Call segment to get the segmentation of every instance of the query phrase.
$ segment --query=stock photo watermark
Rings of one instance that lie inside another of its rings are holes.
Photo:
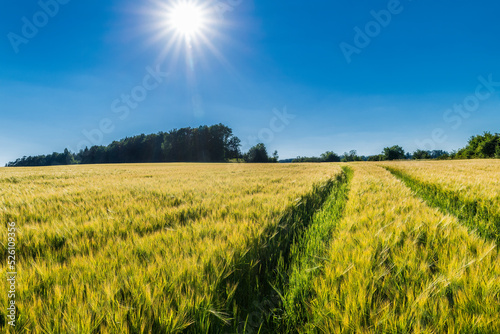
[[[242,149],[246,150],[259,142],[266,144],[268,144],[274,141],[276,135],[284,131],[286,127],[290,125],[292,120],[296,119],[296,115],[288,113],[286,105],[281,112],[277,108],[273,109],[273,117],[269,120],[268,127],[264,127],[259,130],[255,135],[250,135],[245,138],[241,143]]]
[[[143,101],[147,98],[149,94],[160,86],[168,76],[168,72],[162,71],[159,64],[154,69],[150,66],[146,67],[145,71],[146,73],[139,84],[133,87],[129,92],[123,93],[111,103],[110,111],[117,116],[120,121],[125,121],[129,116],[132,110],[137,109]],[[107,117],[100,120],[95,128],[89,130],[85,129],[82,130],[82,135],[86,138],[78,143],[75,151],[69,146],[69,150],[76,153],[87,147],[96,146],[103,144],[104,135],[112,133],[115,129],[116,120]]]
[[[21,26],[17,32],[11,31],[7,34],[7,38],[14,52],[17,54],[21,51],[21,46],[27,44],[39,34],[40,30],[47,26],[52,19],[59,14],[62,6],[66,5],[72,0],[39,0],[38,3],[39,10],[28,16],[23,16],[21,19]],[[232,11],[243,3],[244,0],[228,0],[224,1],[218,1],[209,6],[219,19],[223,19],[225,14]]]
[[[59,12],[62,6],[67,4],[72,0],[40,0],[38,2],[39,10],[29,17],[23,16],[21,19],[22,25],[19,32],[20,33],[10,32],[6,35],[13,49],[16,54],[20,52],[20,46],[27,44],[38,35],[39,31],[45,27]]]
[[[247,333],[245,334],[261,333],[262,325],[265,319],[265,315],[274,310],[279,309],[282,305],[281,299],[277,296],[271,296],[261,301],[253,301],[252,306],[255,311],[249,313],[246,318],[246,321],[239,323],[238,328],[238,333]]]
[[[362,53],[362,51],[370,45],[372,41],[382,33],[383,29],[388,27],[391,23],[394,17],[401,14],[405,9],[400,0],[390,0],[387,4],[386,8],[378,11],[374,10],[370,11],[370,14],[373,19],[366,23],[363,27],[355,26],[354,29],[355,34],[351,43],[341,42],[339,46],[348,65],[352,62],[352,58],[354,54],[358,55]],[[410,2],[413,0],[405,0]]]
[[[16,319],[16,282],[17,278],[16,265],[16,226],[15,222],[11,222],[7,224],[7,241],[8,239],[7,250],[8,255],[7,258],[7,286],[8,284],[7,295],[8,299],[7,314],[8,324],[13,327],[15,327]]]
[[[131,111],[137,109],[150,93],[164,83],[169,74],[160,69],[160,63],[154,68],[151,66],[146,67],[146,72],[140,84],[136,85],[128,92],[113,100],[110,107],[110,111],[121,121],[125,121],[131,113]],[[116,121],[108,117],[104,117],[98,122],[97,126],[89,130],[84,128],[81,133],[85,139],[81,140],[76,146],[76,150],[69,146],[68,148],[71,152],[77,153],[86,148],[103,145],[104,136],[113,132],[116,127]],[[215,2],[209,6],[214,13],[222,20],[225,14],[232,11],[243,3],[245,0],[227,0]],[[263,129],[258,135],[259,138],[264,137],[269,141],[274,137],[274,133],[282,131],[280,126],[275,125],[276,120],[272,120],[269,129]],[[288,124],[290,115],[286,114],[286,110],[281,114],[277,113],[277,117],[283,120],[284,124]],[[52,3],[56,0],[45,0],[44,5],[51,2],[54,16],[57,14],[59,7]],[[61,4],[69,2],[69,0],[65,1],[58,0]],[[38,3],[43,8],[41,4],[43,0]]]
[[[481,104],[491,98],[497,91],[500,87],[500,81],[494,81],[493,74],[489,74],[487,78],[483,76],[478,76],[478,84],[473,94],[466,96],[461,103],[454,104],[452,108],[445,110],[442,117],[445,123],[447,123],[453,131],[457,131],[462,125],[464,121],[469,118],[480,109]],[[429,138],[422,140],[416,140],[415,143],[418,148],[425,150],[435,150],[437,146],[446,142],[448,138],[446,129],[440,128],[435,128],[431,133]]]
[[[224,18],[224,14],[228,12],[232,12],[234,9],[242,4],[244,0],[228,0],[224,1],[218,1],[212,5],[210,7],[220,20]]]

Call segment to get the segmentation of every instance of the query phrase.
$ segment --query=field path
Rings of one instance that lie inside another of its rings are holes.
[[[175,333],[179,332],[204,333],[227,331],[233,333],[253,310],[253,302],[260,296],[260,282],[271,275],[278,259],[287,252],[298,230],[302,229],[328,196],[341,170],[337,164],[144,164],[140,165],[105,165],[4,169],[0,173],[0,220],[17,222],[16,249],[18,278],[17,297],[18,317],[17,329],[21,332],[46,333]],[[0,309],[0,333],[5,325],[5,309]],[[0,275],[4,277],[7,271],[6,261],[0,263]],[[7,293],[0,295],[0,305],[7,305]],[[0,247],[0,252],[6,260],[7,247]]]
[[[427,198],[385,168],[390,164],[361,162],[345,164],[176,164],[88,166],[6,169],[0,173],[0,220],[17,222],[16,246],[18,281],[16,296],[19,332],[46,333],[415,333],[500,333],[500,256],[492,235],[482,234],[481,225],[490,220],[477,220],[477,215],[469,217],[468,226],[454,210],[463,211],[462,201],[470,200],[487,207],[489,211],[471,210],[488,216],[497,212],[498,195],[474,180],[474,164],[461,163],[445,165],[445,171],[455,171],[459,182],[450,177],[439,185],[441,190],[456,193],[465,181],[469,197],[455,197],[457,204],[431,186],[423,190],[450,205],[453,210],[443,210],[438,200],[433,208]],[[426,185],[434,184],[425,171],[432,166],[435,179],[439,176],[439,164],[423,165],[418,178],[426,179]],[[5,309],[0,309],[0,333],[5,327]],[[486,165],[477,175],[488,175],[495,166]],[[0,265],[0,275],[4,276],[8,269],[3,261]],[[0,305],[7,305],[7,295],[0,293]],[[412,164],[408,163],[405,172],[412,173]],[[6,258],[6,248],[1,246],[0,250]]]
[[[496,162],[484,161],[478,162],[462,161],[454,164],[438,162],[430,162],[411,164],[399,162],[393,163],[385,163],[383,166],[415,192],[416,195],[423,199],[431,206],[438,208],[443,212],[456,216],[463,225],[485,238],[495,240],[498,245],[500,241],[500,169]]]
[[[446,216],[414,196],[411,190],[382,167],[364,163],[359,164],[353,163],[354,175],[344,217],[331,240],[323,274],[318,276],[314,283],[313,298],[306,302],[309,306],[308,323],[296,330],[300,332],[349,333],[379,333],[383,332],[402,333],[487,333],[500,332],[500,322],[497,317],[500,312],[500,260],[495,244],[471,233],[452,216]]]

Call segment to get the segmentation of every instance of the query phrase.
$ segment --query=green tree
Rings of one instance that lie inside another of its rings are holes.
[[[500,134],[494,134],[494,135],[489,132],[484,132],[483,135],[479,135],[471,137],[466,147],[459,150],[456,155],[456,158],[462,159],[485,158],[491,158],[495,157],[498,145],[500,145]]]
[[[378,154],[380,155],[375,155],[368,157],[367,161],[383,161],[384,159],[384,155]]]
[[[419,149],[413,153],[413,158],[414,160],[418,160],[431,159],[431,155],[429,151],[426,151],[424,150]]]
[[[328,151],[322,154],[321,155],[321,161],[324,162],[340,162],[341,160],[339,156],[335,153],[331,151]]]
[[[431,159],[438,159],[442,157],[446,158],[449,157],[449,153],[447,151],[441,150],[434,150],[430,152]]]
[[[361,161],[363,160],[363,158],[357,155],[357,151],[356,150],[352,150],[348,153],[344,153],[344,155],[341,160],[343,162]]]
[[[244,158],[246,162],[253,163],[266,163],[270,161],[265,145],[263,143],[259,143],[251,148],[250,149],[245,155]]]
[[[238,137],[234,136],[232,136],[228,141],[226,147],[226,158],[231,159],[236,159],[241,157],[241,150],[240,152],[241,141]]]
[[[272,162],[273,162],[277,163],[279,160],[279,155],[277,150],[276,149],[273,153]]]
[[[405,152],[403,148],[397,145],[393,146],[384,148],[383,153],[385,159],[383,160],[400,160],[405,159]]]

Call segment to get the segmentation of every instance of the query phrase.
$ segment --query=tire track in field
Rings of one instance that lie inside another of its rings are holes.
[[[240,309],[230,326],[221,326],[229,333],[275,333],[288,332],[284,323],[280,320],[284,317],[283,302],[292,272],[294,261],[301,261],[294,252],[306,256],[314,256],[300,247],[307,246],[301,243],[309,241],[306,237],[315,214],[323,209],[329,197],[342,193],[348,185],[350,180],[350,168],[343,168],[342,172],[334,178],[321,185],[315,185],[310,193],[302,197],[299,201],[288,207],[277,224],[268,227],[267,229],[248,251],[234,266],[234,270],[219,284],[222,300],[230,301],[227,309]],[[237,284],[237,288],[230,297],[224,287]],[[345,204],[347,198],[343,197],[339,200]],[[320,238],[326,237],[320,234]],[[308,291],[302,291],[303,295]],[[326,239],[321,241],[326,243]]]
[[[484,199],[465,199],[459,192],[447,190],[436,184],[421,181],[397,168],[382,166],[394,176],[400,180],[418,196],[430,206],[438,209],[445,214],[450,214],[458,218],[459,222],[465,226],[471,231],[475,232],[484,238],[495,241],[498,245],[500,242],[500,215],[494,213],[493,209],[495,204],[490,200]]]
[[[304,314],[308,321],[291,332],[304,333],[427,333],[434,332],[477,333],[499,333],[498,311],[500,307],[499,280],[500,266],[494,244],[469,232],[454,216],[444,215],[421,200],[406,185],[383,168],[368,164],[353,164],[355,172],[344,217],[339,224],[338,231],[331,240],[323,274],[318,276],[313,283],[315,297]]]
[[[323,207],[314,216],[310,225],[300,238],[292,245],[291,258],[287,271],[284,293],[284,314],[280,317],[283,318],[282,331],[287,333],[292,332],[307,321],[306,314],[307,306],[314,297],[313,288],[312,284],[316,276],[322,275],[326,260],[325,256],[328,250],[329,242],[338,229],[340,222],[344,215],[345,209],[348,199],[350,189],[350,185],[354,172],[350,167],[342,167],[345,178],[334,187]]]

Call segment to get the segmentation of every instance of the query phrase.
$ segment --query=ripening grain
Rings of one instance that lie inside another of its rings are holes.
[[[481,198],[495,201],[500,205],[500,160],[491,159],[487,160],[432,161],[413,162],[385,162],[382,164],[399,169],[425,182],[434,183],[446,190],[458,192],[465,198]]]
[[[262,231],[279,220],[281,214],[295,199],[311,191],[313,183],[323,183],[341,171],[336,165],[299,165],[195,164],[158,164],[153,165],[74,166],[63,167],[4,169],[0,170],[0,217],[3,222],[14,221],[18,224],[18,329],[38,333],[105,333],[174,332],[184,330],[203,332],[214,329],[214,324],[229,323],[230,318],[227,310],[238,284],[223,283],[235,264],[251,247]],[[3,260],[0,274],[3,278],[7,268]],[[5,306],[7,296],[1,293],[0,304]]]
[[[497,161],[466,162],[417,162],[351,163],[342,172],[339,164],[189,164],[107,165],[5,169],[0,170],[0,215],[2,222],[15,221],[17,225],[18,317],[16,331],[38,333],[242,333],[246,332],[363,333],[500,333],[500,257],[494,242],[499,200]],[[408,175],[404,184],[379,164]],[[6,305],[8,295],[0,293],[0,304]],[[4,276],[8,269],[2,261],[0,275]],[[6,311],[0,308],[0,328]]]
[[[419,162],[415,163],[403,162],[384,163],[385,167],[389,169],[393,174],[400,178],[413,190],[430,204],[439,208],[445,212],[450,213],[458,217],[462,224],[486,238],[500,242],[500,160],[473,160],[467,161]]]
[[[323,276],[319,276],[313,284],[314,290],[308,313],[309,322],[301,328],[301,332],[342,333],[500,333],[500,278],[500,259],[495,244],[470,233],[453,216],[445,216],[413,196],[411,191],[384,169],[371,164],[355,164],[354,176],[344,217],[332,237]]]

